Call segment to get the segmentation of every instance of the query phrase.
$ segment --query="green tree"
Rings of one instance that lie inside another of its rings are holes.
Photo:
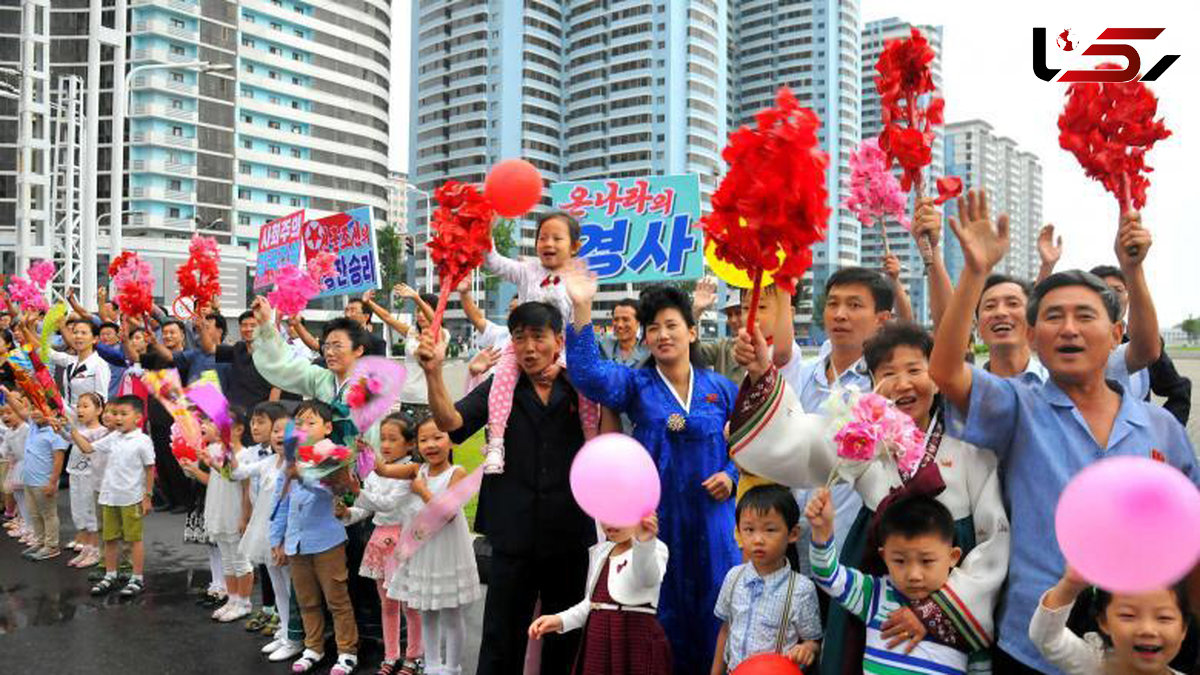
[[[397,231],[394,225],[389,225],[377,231],[377,241],[378,253],[382,283],[381,299],[388,308],[393,310],[391,289],[397,284],[404,281],[404,263],[403,259],[404,243],[404,235]]]
[[[517,222],[513,219],[504,218],[499,220],[492,230],[493,247],[497,253],[510,257],[517,247],[516,240]],[[498,290],[501,281],[499,277],[489,272],[484,271],[483,289],[490,294]]]
[[[1183,321],[1181,325],[1182,330],[1187,334],[1189,341],[1196,341],[1200,336],[1200,319],[1189,316],[1189,318]]]

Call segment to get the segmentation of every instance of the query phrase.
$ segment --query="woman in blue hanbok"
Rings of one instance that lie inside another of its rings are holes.
[[[563,276],[574,306],[574,324],[566,328],[567,360],[570,379],[580,393],[616,412],[626,414],[633,424],[633,436],[646,447],[656,464],[663,489],[658,514],[661,539],[669,546],[671,557],[661,591],[657,614],[671,644],[676,674],[708,672],[712,661],[712,652],[720,624],[714,614],[715,600],[726,572],[742,560],[733,536],[735,526],[733,493],[738,474],[728,452],[724,429],[734,409],[737,387],[727,378],[691,362],[696,332],[689,296],[674,287],[658,286],[645,289],[641,295],[638,314],[652,358],[642,367],[629,367],[602,359],[591,325],[591,303],[596,291],[596,280],[580,268]]]

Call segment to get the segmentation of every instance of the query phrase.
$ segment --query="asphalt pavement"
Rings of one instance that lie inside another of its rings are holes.
[[[49,672],[73,672],[93,675],[162,674],[281,675],[291,672],[290,663],[269,664],[258,651],[269,639],[245,632],[241,621],[223,625],[209,619],[210,612],[195,605],[196,595],[206,589],[210,579],[206,547],[182,543],[183,516],[156,512],[144,521],[147,549],[145,593],[129,601],[114,594],[101,598],[92,598],[86,572],[68,567],[69,550],[57,559],[34,563],[20,558],[21,543],[0,533],[0,663],[6,673]],[[483,600],[469,608],[465,673],[473,673],[477,659]],[[378,632],[362,636],[359,655],[360,673],[374,673],[383,654]],[[73,536],[66,489],[58,495],[64,545]],[[313,673],[328,673],[336,650],[329,635],[326,658]]]

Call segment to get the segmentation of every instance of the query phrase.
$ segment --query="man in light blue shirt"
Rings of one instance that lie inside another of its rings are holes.
[[[1121,384],[1105,378],[1108,364],[1122,337],[1116,298],[1100,279],[1086,272],[1072,271],[1052,275],[1038,285],[1030,299],[1027,314],[1031,344],[1051,376],[1044,385],[999,377],[964,363],[961,357],[969,341],[971,318],[988,272],[1002,259],[1008,248],[1007,216],[1001,215],[993,228],[984,194],[973,192],[958,205],[963,222],[950,222],[962,245],[966,265],[940,327],[931,359],[930,373],[953,410],[947,425],[947,433],[997,453],[1012,530],[1012,553],[1003,611],[999,619],[996,673],[1056,673],[1028,639],[1028,625],[1041,595],[1059,579],[1066,565],[1056,541],[1054,514],[1060,493],[1075,474],[1097,460],[1116,455],[1144,456],[1172,464],[1200,484],[1195,454],[1182,426],[1165,411],[1128,394]],[[1123,215],[1115,248],[1129,283],[1130,300],[1150,309],[1139,316],[1148,335],[1157,335],[1157,324],[1141,264],[1152,242],[1136,211]],[[1155,358],[1131,342],[1129,362]],[[1145,347],[1158,346],[1157,340],[1134,339]]]
[[[829,338],[817,358],[806,361],[800,360],[798,347],[793,346],[791,359],[779,371],[795,392],[805,412],[820,413],[834,389],[854,389],[866,393],[873,389],[873,383],[862,356],[864,343],[891,317],[895,298],[894,290],[883,275],[875,271],[859,267],[842,268],[829,277],[825,287],[824,326]],[[846,540],[864,504],[853,486],[843,482],[832,486],[831,492],[835,508],[835,540],[838,550],[844,550]],[[807,521],[801,520],[801,536],[797,545],[802,571],[809,573],[808,554],[810,539]],[[793,491],[799,504],[807,504],[812,490],[798,489]]]

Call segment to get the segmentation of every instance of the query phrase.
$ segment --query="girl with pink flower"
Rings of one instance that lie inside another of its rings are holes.
[[[875,392],[851,393],[822,414],[802,410],[797,399],[765,358],[766,350],[747,365],[751,381],[739,399],[762,401],[754,410],[740,411],[731,426],[731,451],[737,461],[755,472],[792,487],[814,487],[843,480],[852,484],[865,505],[842,548],[840,561],[870,574],[886,574],[875,532],[880,516],[900,498],[917,494],[936,498],[955,518],[955,545],[963,550],[961,562],[953,569],[945,586],[921,601],[911,601],[891,615],[881,630],[890,646],[910,651],[925,639],[968,652],[974,664],[985,659],[994,636],[993,614],[1008,567],[1010,533],[999,485],[994,455],[945,434],[940,400],[927,368],[933,340],[927,332],[912,323],[892,322],[864,344],[864,359],[875,383]],[[861,663],[866,635],[854,622],[837,621],[833,607],[826,622],[828,638],[820,672],[839,672],[843,663]]]

